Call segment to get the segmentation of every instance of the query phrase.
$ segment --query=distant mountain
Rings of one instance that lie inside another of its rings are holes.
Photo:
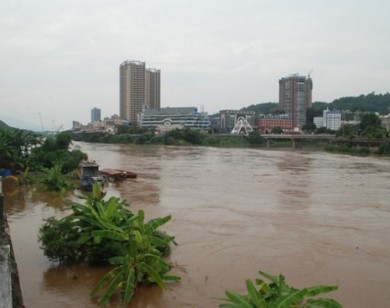
[[[349,110],[353,112],[358,110],[368,112],[378,112],[379,114],[386,115],[390,113],[390,93],[383,94],[379,94],[371,93],[367,95],[362,95],[355,97],[344,97],[337,99],[330,103],[322,102],[314,102],[312,105],[312,111],[316,114],[321,114],[321,112],[327,108],[331,110],[335,109],[340,111],[345,110]],[[250,111],[257,111],[264,114],[275,113],[279,113],[279,104],[277,103],[267,102],[269,103],[261,103],[242,108],[241,110]]]
[[[329,109],[343,110],[358,111],[358,110],[368,112],[377,112],[380,114],[385,115],[389,114],[390,110],[390,93],[383,94],[379,94],[371,93],[367,95],[362,95],[355,97],[345,97],[334,100],[333,102],[329,104]]]
[[[279,104],[274,102],[267,102],[269,103],[264,103],[254,104],[247,107],[242,108],[241,110],[246,111],[256,111],[265,114],[269,114],[278,110],[279,110]]]
[[[13,128],[9,126],[4,122],[0,120],[0,129],[13,129]]]

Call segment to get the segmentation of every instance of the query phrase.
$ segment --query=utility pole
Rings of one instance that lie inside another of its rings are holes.
[[[40,112],[38,114],[40,118],[41,129],[42,133],[44,131],[43,122],[42,116]]]

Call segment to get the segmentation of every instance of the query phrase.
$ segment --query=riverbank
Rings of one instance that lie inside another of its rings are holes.
[[[198,131],[188,130],[177,130],[161,135],[155,135],[150,132],[135,135],[127,134],[115,135],[103,133],[73,133],[72,137],[74,141],[90,142],[95,143],[155,145],[194,146],[202,146],[222,148],[248,148],[271,149],[297,149],[319,151],[325,151],[331,153],[340,153],[364,156],[371,155],[390,156],[390,140],[381,140],[359,139],[354,138],[350,139],[341,138],[337,138],[332,135],[328,137],[323,135],[318,136],[314,135],[290,136],[276,135],[260,135],[257,133],[253,133],[248,136],[242,136],[211,134],[205,134]]]

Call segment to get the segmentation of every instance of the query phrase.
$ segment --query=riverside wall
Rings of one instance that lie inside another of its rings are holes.
[[[5,203],[4,196],[2,192],[2,182],[0,176],[0,277],[1,281],[0,288],[0,308],[20,308],[24,307],[23,299],[20,284],[18,271],[11,240],[5,209]]]

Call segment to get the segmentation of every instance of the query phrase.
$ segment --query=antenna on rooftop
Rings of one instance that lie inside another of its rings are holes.
[[[313,68],[308,74],[308,78],[310,78],[310,76],[313,71]]]

